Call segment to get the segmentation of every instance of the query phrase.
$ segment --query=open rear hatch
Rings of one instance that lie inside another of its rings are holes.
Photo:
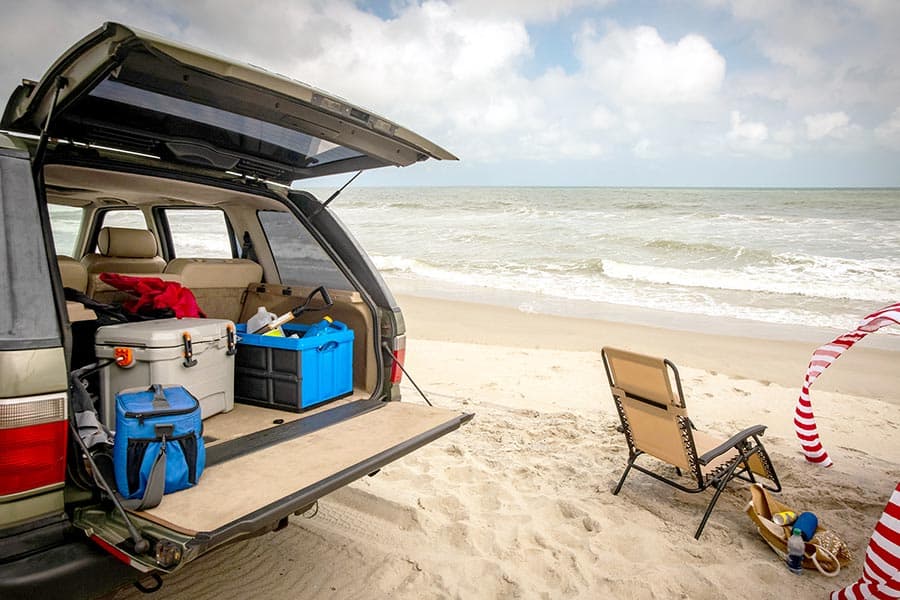
[[[153,570],[171,571],[214,547],[242,536],[253,534],[310,505],[323,496],[364,476],[458,428],[474,415],[410,403],[358,400],[342,404],[243,436],[207,446],[207,466],[198,485],[164,497],[160,505],[150,510],[129,512],[133,521],[151,543],[151,551],[143,556],[136,554],[119,514],[99,508],[80,509],[76,513],[75,523],[119,558],[145,572]],[[266,409],[237,404],[234,413],[219,415],[208,421],[211,430],[216,431],[216,420],[243,418],[272,418],[298,416]],[[158,564],[154,550],[161,538],[181,548],[181,558],[176,564]]]
[[[217,177],[250,176],[286,185],[298,179],[391,165],[404,166],[429,158],[456,160],[452,154],[420,136],[384,118],[310,86],[249,65],[238,63],[114,23],[108,23],[82,40],[55,62],[39,83],[25,83],[14,92],[0,122],[0,128],[36,135],[45,132],[51,137],[100,148],[131,152],[158,158],[160,167],[184,165]]]

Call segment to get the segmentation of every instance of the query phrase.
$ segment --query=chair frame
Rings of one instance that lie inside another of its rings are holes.
[[[618,494],[632,468],[686,493],[699,493],[715,486],[715,492],[693,537],[698,540],[721,494],[732,479],[737,478],[752,483],[758,483],[748,461],[754,454],[759,457],[765,471],[765,477],[773,483],[775,487],[763,486],[774,492],[780,492],[782,487],[768,454],[759,438],[765,433],[766,425],[756,425],[745,429],[710,451],[698,456],[692,431],[696,429],[687,416],[675,416],[692,472],[688,475],[696,481],[696,485],[689,487],[635,463],[644,452],[636,447],[631,429],[623,403],[624,398],[665,410],[669,407],[657,401],[630,394],[618,386],[614,379],[605,346],[601,351],[607,377],[621,423],[621,430],[624,434],[628,445],[629,455],[627,465],[613,492],[614,496]],[[673,407],[686,409],[680,375],[677,368],[668,358],[662,360],[675,382],[677,391],[677,398],[671,397]],[[711,473],[704,475],[702,468],[732,449],[737,451],[737,455]],[[675,465],[676,475],[682,476],[682,469]]]

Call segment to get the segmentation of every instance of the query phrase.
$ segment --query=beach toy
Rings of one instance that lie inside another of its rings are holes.
[[[786,526],[793,524],[796,520],[797,516],[795,512],[788,510],[773,514],[772,517],[773,522],[777,524],[777,525]]]
[[[804,542],[810,541],[814,536],[818,527],[818,519],[814,513],[808,512],[803,512],[798,516],[793,524],[793,529],[792,533],[799,531]]]

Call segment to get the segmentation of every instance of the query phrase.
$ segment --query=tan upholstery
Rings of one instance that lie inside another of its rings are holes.
[[[169,262],[164,271],[166,273],[180,275],[185,285],[189,287],[205,288],[226,287],[239,287],[243,290],[251,283],[260,283],[263,272],[261,265],[246,259],[176,258]]]
[[[89,274],[105,272],[128,273],[160,273],[165,269],[166,264],[163,258],[157,255],[158,249],[157,243],[153,233],[147,230],[112,227],[104,227],[100,232],[98,239],[98,254],[87,254],[81,261]]]
[[[87,287],[87,272],[83,265],[78,261],[73,258],[63,255],[57,255],[57,260],[63,286],[84,293]],[[67,301],[66,305],[69,321],[73,322],[85,320],[92,320],[96,318],[96,314],[91,310],[85,308],[81,303],[77,302]]]
[[[200,307],[209,318],[221,318],[237,321],[240,316],[245,292],[250,284],[261,282],[263,271],[261,265],[246,259],[181,258],[175,258],[165,267],[165,274],[181,277],[181,283],[192,291]]]
[[[96,313],[92,310],[87,308],[79,302],[67,301],[66,305],[69,321],[73,323],[79,321],[93,320],[97,318]]]
[[[61,279],[64,287],[71,288],[83,293],[87,290],[87,272],[84,266],[78,261],[73,258],[59,254],[57,257]]]

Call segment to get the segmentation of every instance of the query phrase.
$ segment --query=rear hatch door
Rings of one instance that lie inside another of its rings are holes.
[[[382,117],[315,88],[250,65],[238,63],[115,23],[108,23],[73,46],[49,70],[38,84],[22,84],[12,96],[4,113],[0,128],[38,135],[51,116],[48,132],[54,138],[149,155],[174,170],[184,164],[220,175],[225,172],[247,175],[283,184],[299,179],[391,165],[403,166],[429,158],[454,160],[455,156],[426,139]]]

